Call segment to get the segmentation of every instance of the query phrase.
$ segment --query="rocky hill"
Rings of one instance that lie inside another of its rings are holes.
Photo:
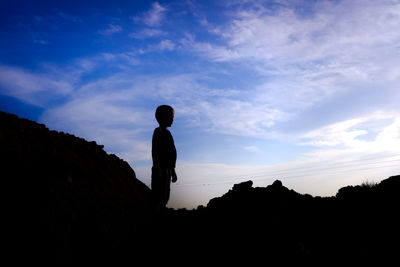
[[[128,163],[114,155],[107,154],[101,145],[61,132],[51,131],[42,125],[0,111],[1,178],[7,205],[11,251],[27,251],[34,257],[51,261],[54,257],[61,262],[66,262],[81,258],[80,251],[87,255],[93,252],[101,255],[100,251],[106,250],[108,254],[113,247],[117,247],[141,235],[150,220],[150,189],[136,178],[135,173]]]
[[[358,262],[368,262],[371,258],[394,259],[399,251],[399,230],[400,176],[393,176],[377,184],[367,184],[343,187],[333,197],[316,197],[300,194],[287,188],[278,180],[268,187],[253,187],[252,181],[236,184],[223,196],[211,200],[205,208],[201,206],[194,210],[175,210],[169,209],[162,213],[154,213],[151,207],[151,190],[135,178],[135,173],[127,163],[116,156],[107,154],[101,146],[69,134],[49,130],[43,125],[0,111],[1,178],[5,205],[3,215],[5,223],[7,248],[15,263],[19,261],[81,264],[114,263],[121,261],[134,264],[144,259],[147,264],[164,264],[189,263],[236,263],[240,260],[245,260],[247,264],[291,261],[298,263],[341,263],[350,258]]]
[[[234,261],[245,260],[252,263],[256,263],[266,259],[270,261],[305,263],[344,262],[350,259],[359,263],[364,263],[374,259],[395,259],[399,249],[398,241],[400,237],[398,227],[400,220],[398,214],[400,199],[400,176],[393,176],[377,184],[366,184],[341,188],[335,197],[313,197],[307,194],[300,194],[283,186],[279,180],[264,188],[252,187],[252,180],[238,184],[222,196],[211,200],[206,207],[200,207],[194,211],[175,211],[169,219],[175,240],[179,230],[185,233],[177,243],[184,244],[178,250],[187,251],[187,244],[195,244],[189,248],[201,250],[202,244],[207,244],[207,255]]]

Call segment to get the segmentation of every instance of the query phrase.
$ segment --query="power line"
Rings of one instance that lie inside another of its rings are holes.
[[[299,173],[308,172],[312,172],[323,171],[331,169],[343,168],[357,166],[361,165],[359,164],[350,164],[340,165],[338,168],[338,164],[333,164],[336,166],[319,167],[315,167],[305,168],[302,170],[298,170],[295,172]],[[396,160],[379,161],[375,162],[371,162],[362,164],[363,166],[367,165],[383,163],[389,162],[393,162],[400,161],[400,159],[394,159]],[[282,175],[289,174],[295,171],[296,170],[287,170],[289,171],[285,171],[277,173],[273,173],[273,175]],[[260,175],[266,175],[266,173],[260,173]],[[260,176],[258,175],[252,175],[255,176]]]
[[[361,159],[348,161],[344,161],[332,163],[331,161],[315,162],[311,162],[307,164],[318,164],[323,166],[310,166],[312,167],[305,166],[292,168],[284,169],[285,170],[268,171],[268,169],[265,170],[267,171],[259,171],[254,173],[250,173],[248,174],[252,176],[260,174],[264,175],[269,172],[279,175],[291,172],[301,172],[305,171],[323,169],[327,169],[326,165],[325,168],[323,162],[327,162],[329,165],[329,169],[336,168],[335,166],[341,166],[339,167],[347,166],[351,166],[354,164],[349,164],[347,163],[351,163],[374,160],[374,159],[383,158],[381,157],[374,157],[376,158]],[[400,157],[400,155],[397,155],[393,156],[389,156],[384,158],[390,158],[392,159],[396,157]],[[370,164],[383,162],[385,161],[379,161],[381,162],[365,163],[366,164]],[[276,172],[281,172],[279,173]]]
[[[303,172],[319,171],[323,171],[329,169],[334,169],[339,167],[328,166],[330,167],[322,167],[318,166],[316,167],[301,167],[297,168],[287,169],[283,171],[278,170],[276,171],[264,172],[248,173],[244,176],[258,177],[263,176],[273,176],[286,175],[296,171],[296,173]],[[219,178],[225,181],[231,181],[242,180],[242,178],[233,178],[238,176],[227,176]],[[376,164],[381,163],[397,161],[400,159],[395,159],[397,160],[392,160],[373,162],[362,164],[365,165]],[[340,166],[342,167],[347,167],[358,166],[361,164],[347,164],[345,165]],[[194,184],[189,184],[187,185],[203,184],[201,183],[196,183]],[[346,161],[349,162],[355,162],[355,160],[351,161]],[[337,165],[340,163],[337,163],[333,165]],[[356,160],[359,161],[364,161],[362,160]]]
[[[243,176],[254,177],[264,176],[269,175],[273,175],[275,176],[291,174],[293,172],[299,173],[300,172],[304,172],[319,171],[324,170],[329,168],[332,169],[339,168],[333,166],[337,166],[344,167],[351,166],[354,164],[350,164],[342,165],[345,163],[352,163],[372,160],[377,159],[382,157],[372,157],[372,158],[342,161],[340,162],[332,163],[332,161],[326,161],[318,162],[319,165],[325,165],[322,163],[329,163],[329,167],[319,166],[306,166],[290,168],[286,168],[282,170],[278,170],[270,171],[270,167],[265,168],[265,171],[250,172],[243,175]],[[228,176],[225,176],[218,178],[225,181],[235,181],[244,180],[241,178],[237,178],[237,175],[233,176],[232,175]],[[396,157],[400,157],[400,155],[393,156],[388,156],[382,158],[390,158],[392,159]],[[385,161],[373,162],[376,163],[381,163]],[[310,162],[309,164],[317,164],[314,162]],[[195,185],[201,184],[203,183],[195,183]],[[373,164],[371,163],[364,163],[367,164]],[[359,165],[358,163],[354,165]],[[191,183],[187,185],[192,185]]]
[[[342,168],[349,168],[358,166],[362,165],[363,166],[374,164],[386,163],[393,162],[400,162],[400,158],[392,159],[399,156],[399,155],[394,156],[390,156],[391,160],[385,160],[365,163],[363,164],[347,164],[343,165],[342,163],[352,163],[372,160],[377,158],[372,158],[355,160],[332,163],[334,164],[324,168],[319,166],[315,167],[301,167],[289,169],[282,171],[258,172],[251,174],[250,173],[244,176],[252,177],[252,179],[257,181],[270,179],[270,177],[277,176],[285,175],[285,178],[292,178],[303,177],[312,175],[312,172],[326,172],[326,170]],[[244,178],[232,178],[235,176],[226,176],[222,180],[215,182],[194,183],[190,184],[178,184],[173,187],[177,187],[206,186],[212,185],[225,184],[231,184],[237,181],[242,181]],[[397,164],[395,165],[375,166],[367,167],[363,167],[354,169],[340,170],[336,172],[329,174],[334,174],[350,172],[360,170],[368,170],[372,169],[393,167],[400,166]],[[299,175],[290,175],[296,172],[295,174],[304,173]],[[336,166],[339,165],[339,167]]]
[[[311,162],[306,164],[318,164],[323,166],[306,166],[290,168],[280,170],[268,171],[269,168],[264,169],[267,171],[262,171],[252,172],[242,175],[241,174],[242,178],[237,178],[237,175],[233,176],[232,175],[228,176],[220,177],[218,182],[205,182],[195,183],[181,184],[178,182],[173,188],[187,187],[200,186],[205,186],[223,184],[231,184],[238,181],[243,181],[244,176],[248,177],[252,177],[252,179],[257,181],[270,179],[272,177],[281,176],[285,176],[285,178],[293,178],[309,176],[316,172],[326,172],[327,170],[349,168],[357,166],[365,166],[367,165],[394,162],[400,161],[400,155],[394,155],[390,156],[382,157],[382,156],[358,159],[354,160],[347,160],[333,163],[329,160],[318,162]],[[342,173],[360,170],[365,170],[388,167],[394,167],[398,166],[397,163],[396,165],[384,166],[364,167],[356,169],[344,170],[340,170],[332,174]],[[376,159],[390,159],[388,160],[384,160],[371,162],[367,162]],[[357,162],[366,162],[361,164]]]
[[[382,168],[397,167],[399,166],[399,164],[395,164],[395,165],[376,166],[373,167],[361,168],[347,170],[343,170],[331,173],[328,173],[328,175],[333,175],[342,173],[346,173],[356,171],[360,171],[374,169]],[[309,174],[303,174],[301,175],[287,176],[284,178],[292,178],[305,177],[311,175]],[[260,179],[253,179],[258,181],[262,180],[265,180],[269,178],[262,178]],[[399,161],[400,163],[400,160],[398,160]],[[400,172],[400,169],[399,170]]]
[[[241,181],[245,179],[241,178],[240,179],[230,180],[229,181],[225,180],[226,181],[212,182],[201,183],[191,184],[178,184],[173,187],[177,188],[190,187],[197,186],[195,187],[204,186],[222,185],[225,184],[231,184],[236,181]],[[330,173],[330,175],[355,171],[360,170],[366,170],[382,168],[395,167],[400,165],[395,165],[381,166],[377,166],[368,168],[356,169],[343,171],[332,173]],[[289,179],[302,177],[311,176],[309,175],[296,175],[294,176],[287,176],[284,178]],[[253,179],[253,178],[250,180],[255,181],[259,181],[271,179],[269,178],[262,177],[264,178]]]

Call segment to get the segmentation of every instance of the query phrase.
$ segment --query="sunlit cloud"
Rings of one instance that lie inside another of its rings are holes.
[[[343,156],[346,154],[357,153],[371,154],[376,153],[387,153],[398,154],[400,150],[400,114],[375,113],[365,117],[352,119],[332,124],[319,129],[314,130],[302,136],[302,140],[311,140],[302,143],[302,145],[314,146],[321,149],[312,152],[313,156],[317,154],[321,156],[321,154]]]

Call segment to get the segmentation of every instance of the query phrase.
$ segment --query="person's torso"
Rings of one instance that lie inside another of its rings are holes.
[[[174,168],[177,156],[176,148],[174,142],[173,138],[169,130],[167,129],[155,128],[153,135],[152,148],[153,166],[156,160],[161,167],[168,168]]]

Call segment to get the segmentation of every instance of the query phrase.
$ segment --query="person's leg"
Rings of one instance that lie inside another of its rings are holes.
[[[165,172],[165,176],[163,178],[163,206],[165,207],[167,204],[169,200],[170,196],[170,191],[171,175],[168,169]]]
[[[152,169],[151,182],[151,186],[153,202],[154,207],[156,211],[160,211],[163,204],[164,194],[164,185],[163,181],[164,181],[163,177],[160,177],[157,171],[153,168]]]

